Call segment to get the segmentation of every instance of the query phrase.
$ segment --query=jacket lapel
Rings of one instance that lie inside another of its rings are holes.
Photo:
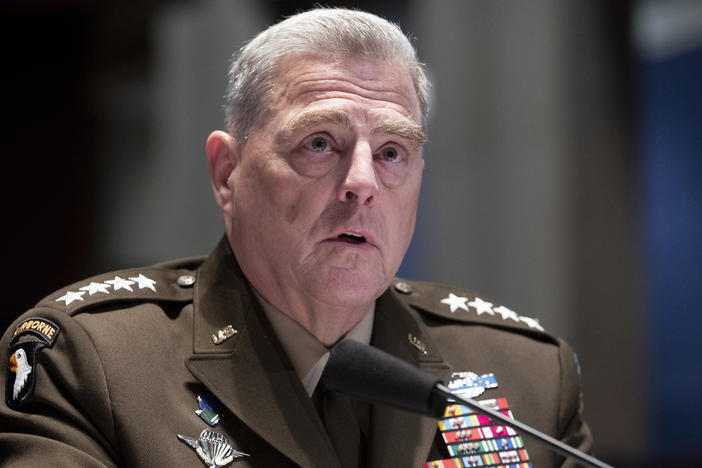
[[[371,418],[369,467],[403,466],[410,467],[421,467],[427,461],[437,430],[437,420],[384,406],[374,405]],[[437,352],[420,320],[410,308],[405,306],[394,297],[394,293],[389,290],[376,302],[376,315],[372,341],[372,345],[411,363],[447,382],[452,370]]]
[[[196,284],[194,304],[194,354],[185,362],[191,373],[213,392],[230,411],[253,431],[279,451],[302,467],[339,467],[339,462],[318,416],[296,373],[281,350],[250,291],[225,238],[200,268]],[[217,346],[212,342],[211,335],[229,324],[237,333]]]

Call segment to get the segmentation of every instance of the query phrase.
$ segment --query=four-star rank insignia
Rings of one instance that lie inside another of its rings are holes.
[[[32,393],[34,389],[37,352],[46,347],[51,348],[55,342],[60,330],[56,324],[44,318],[28,318],[19,324],[13,333],[10,343],[10,355],[7,376],[5,397],[7,405],[13,408],[19,407]],[[24,341],[19,341],[20,337],[25,337]]]
[[[84,286],[78,287],[76,291],[66,290],[63,295],[55,299],[55,302],[63,302],[66,306],[70,306],[74,302],[80,303],[97,294],[101,295],[110,295],[122,290],[132,293],[136,292],[135,287],[139,290],[148,289],[155,293],[157,290],[157,281],[147,277],[143,273],[139,273],[138,276],[127,276],[125,279],[117,275],[112,279],[108,279],[101,282],[92,281],[88,284]]]
[[[493,308],[493,303],[485,301],[479,297],[475,296],[471,301],[469,297],[458,296],[450,292],[448,297],[441,299],[440,303],[449,307],[451,315],[460,310],[471,313],[471,309],[479,316],[486,314],[493,317],[497,317],[503,320],[511,320],[518,323],[523,323],[529,327],[543,332],[544,329],[537,319],[520,315],[508,308],[502,305]]]

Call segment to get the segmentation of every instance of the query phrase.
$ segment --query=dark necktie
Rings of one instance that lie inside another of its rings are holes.
[[[338,393],[321,389],[319,385],[312,398],[340,461],[344,468],[361,468],[365,466],[366,444],[366,437],[362,431],[361,422],[366,426],[368,406],[363,403],[352,401],[348,396]]]

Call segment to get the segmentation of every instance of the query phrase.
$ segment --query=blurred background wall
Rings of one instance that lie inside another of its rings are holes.
[[[547,330],[566,338],[579,351],[587,416],[596,436],[596,455],[617,466],[700,466],[702,383],[699,306],[702,296],[702,27],[701,1],[409,1],[326,1],[329,5],[358,6],[400,23],[411,34],[435,84],[423,192],[415,238],[400,275],[467,286],[523,314],[538,317]],[[209,252],[224,231],[208,182],[204,143],[209,131],[222,127],[221,99],[229,55],[264,26],[313,3],[211,0],[122,2],[111,4],[61,0],[5,2],[0,8],[2,54],[2,154],[5,165],[6,301],[0,316],[2,327],[49,292],[81,278],[108,270]]]

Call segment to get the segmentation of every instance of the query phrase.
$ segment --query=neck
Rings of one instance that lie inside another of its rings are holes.
[[[257,287],[256,289],[263,298],[283,313],[301,325],[320,341],[323,345],[329,348],[339,341],[343,336],[363,319],[373,306],[373,302],[357,306],[342,306],[329,304],[312,298],[308,300],[301,300],[294,297],[286,297],[285,295]]]

